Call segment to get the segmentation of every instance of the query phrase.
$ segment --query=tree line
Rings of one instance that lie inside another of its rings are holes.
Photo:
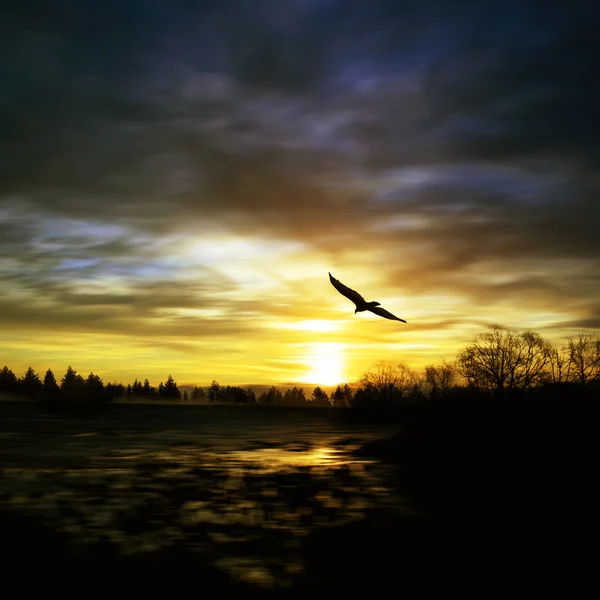
[[[214,379],[206,391],[196,386],[192,392],[192,399],[206,398],[211,403],[219,402],[253,404],[292,406],[304,406],[309,405],[315,407],[330,407],[329,395],[319,386],[315,387],[310,396],[307,396],[303,388],[295,386],[283,393],[275,385],[257,396],[252,388],[244,389],[238,386],[222,386]]]
[[[532,330],[520,331],[499,326],[492,326],[459,352],[454,361],[443,360],[426,366],[421,374],[402,364],[380,361],[374,365],[352,386],[347,383],[340,385],[329,395],[317,385],[308,397],[303,388],[294,387],[283,393],[274,385],[257,397],[253,389],[220,384],[215,380],[205,389],[195,385],[189,397],[186,391],[182,393],[171,375],[155,389],[146,378],[143,383],[137,379],[127,386],[116,382],[104,384],[100,377],[92,373],[85,379],[69,366],[59,385],[49,368],[42,380],[31,366],[20,379],[6,366],[0,372],[0,390],[28,398],[54,402],[110,402],[121,397],[132,397],[189,402],[207,401],[214,403],[328,407],[338,409],[371,410],[387,413],[396,406],[406,403],[438,399],[464,393],[500,396],[515,395],[553,386],[575,386],[581,389],[600,389],[600,335],[596,332],[581,332],[557,347]]]
[[[133,384],[125,385],[121,383],[115,382],[105,384],[101,377],[92,372],[85,378],[69,365],[59,385],[52,370],[48,368],[42,380],[36,371],[30,366],[22,377],[18,378],[12,370],[5,366],[0,371],[0,391],[33,400],[41,400],[52,403],[64,402],[69,403],[76,403],[83,402],[96,403],[111,402],[122,397],[138,397],[174,400],[180,400],[182,396],[177,384],[171,375],[156,388],[150,385],[148,379],[142,383],[136,379]]]

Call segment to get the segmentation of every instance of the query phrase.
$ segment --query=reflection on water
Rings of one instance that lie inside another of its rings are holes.
[[[376,434],[366,431],[341,431],[327,423],[298,420],[288,432],[279,424],[243,423],[243,434],[234,422],[228,428],[222,419],[212,431],[205,421],[200,432],[182,424],[181,428],[124,430],[73,426],[72,422],[57,427],[47,424],[35,433],[24,426],[0,441],[3,463],[0,488],[3,504],[26,513],[41,516],[46,523],[70,536],[82,553],[100,545],[124,554],[151,553],[168,547],[184,548],[258,586],[288,585],[303,568],[298,552],[302,538],[315,529],[354,521],[393,509],[410,511],[386,484],[386,471],[382,465],[353,457],[351,451]]]

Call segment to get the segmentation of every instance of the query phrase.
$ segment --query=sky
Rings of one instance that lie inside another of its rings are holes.
[[[355,380],[378,359],[418,369],[454,355],[492,324],[531,329],[554,341],[600,324],[599,88],[598,15],[593,2],[337,0],[165,0],[7,1],[0,10],[0,361],[21,375],[30,364],[41,373],[51,367],[59,377],[69,364],[85,377],[91,370],[109,381],[148,378],[154,386],[171,374],[179,384],[329,384]],[[331,286],[327,272],[408,322],[389,321],[367,312],[354,315],[354,305]]]

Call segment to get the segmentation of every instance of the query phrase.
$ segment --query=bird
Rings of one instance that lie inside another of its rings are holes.
[[[406,323],[404,319],[399,318],[388,311],[381,307],[379,302],[373,301],[367,302],[359,293],[343,284],[329,273],[330,281],[336,290],[349,299],[356,305],[355,314],[358,312],[369,311],[387,319],[400,321]]]

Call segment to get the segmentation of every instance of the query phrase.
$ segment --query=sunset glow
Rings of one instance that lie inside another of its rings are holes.
[[[69,364],[83,375],[93,371],[109,382],[148,378],[154,386],[171,374],[182,385],[316,383],[327,385],[356,381],[375,361],[401,362],[417,370],[455,354],[491,324],[537,331],[551,342],[600,325],[600,219],[597,198],[595,102],[586,85],[597,75],[590,59],[596,50],[579,31],[587,19],[574,9],[538,11],[516,2],[451,9],[444,3],[357,3],[346,10],[337,2],[263,0],[255,6],[234,0],[222,6],[175,2],[144,8],[125,0],[106,6],[87,2],[64,23],[48,15],[12,15],[6,32],[2,121],[10,124],[0,143],[3,176],[0,191],[0,361],[21,376],[30,364],[40,374],[50,367],[59,378]],[[354,313],[354,305],[331,286],[328,272],[408,323],[389,321],[368,312]],[[91,33],[99,19],[112,33],[108,47]]]
[[[343,348],[340,344],[330,343],[318,343],[310,345],[307,358],[307,365],[311,370],[301,379],[307,383],[330,386],[339,384],[345,381]]]

